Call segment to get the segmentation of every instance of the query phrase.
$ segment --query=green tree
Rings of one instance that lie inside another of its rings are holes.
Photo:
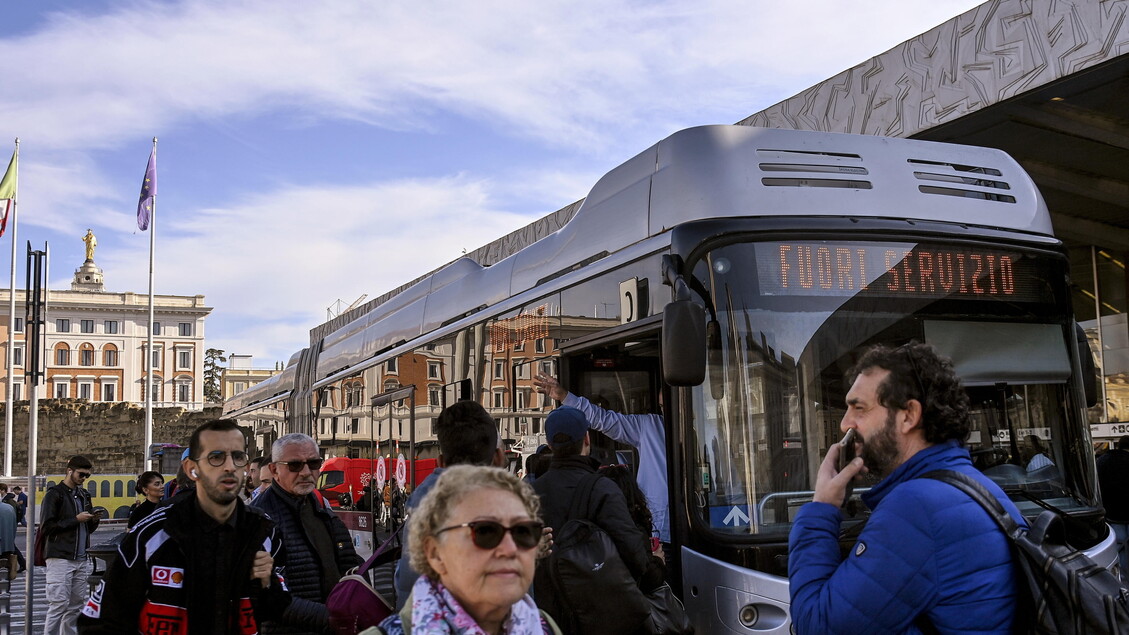
[[[206,401],[212,403],[219,403],[221,400],[221,381],[223,372],[226,368],[220,364],[226,363],[225,351],[220,349],[211,348],[206,350],[205,354],[204,371],[204,396]]]

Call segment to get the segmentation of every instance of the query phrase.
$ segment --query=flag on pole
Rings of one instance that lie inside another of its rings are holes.
[[[137,220],[139,229],[143,231],[148,229],[151,217],[153,207],[154,199],[157,194],[156,165],[156,148],[154,147],[149,158],[141,190],[137,213]]]
[[[0,237],[5,233],[8,217],[11,210],[16,196],[16,187],[18,167],[18,156],[15,150],[6,172],[0,182],[0,214]]]

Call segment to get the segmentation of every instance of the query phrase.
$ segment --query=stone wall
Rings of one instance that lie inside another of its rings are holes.
[[[136,474],[143,470],[145,407],[129,403],[92,403],[76,399],[45,399],[39,401],[37,471],[40,475],[62,473],[67,458],[80,453],[91,459],[97,472],[103,474]],[[153,442],[187,445],[192,431],[203,422],[220,417],[221,407],[216,404],[201,411],[190,411],[180,408],[153,408]],[[13,475],[27,474],[28,440],[27,436],[29,407],[27,400],[15,403],[13,443]],[[3,420],[5,404],[0,403],[0,439],[4,437]],[[5,446],[0,445],[0,457]]]

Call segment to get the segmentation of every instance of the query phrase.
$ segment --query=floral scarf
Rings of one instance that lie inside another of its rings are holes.
[[[413,601],[411,612],[412,633],[427,635],[488,635],[465,610],[442,584],[425,576],[420,576],[413,587],[412,595]],[[505,635],[542,635],[547,631],[541,620],[540,613],[531,597],[527,594],[512,606],[509,616],[504,620],[501,632]]]

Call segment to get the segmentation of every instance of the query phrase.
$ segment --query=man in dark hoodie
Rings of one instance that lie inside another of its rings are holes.
[[[542,503],[542,518],[547,526],[559,531],[572,517],[571,512],[573,495],[583,480],[597,473],[599,462],[590,456],[589,422],[582,411],[570,407],[560,407],[550,413],[545,422],[546,435],[553,452],[549,469],[532,484]],[[632,519],[623,493],[615,483],[605,477],[598,477],[592,487],[590,499],[580,518],[594,522],[611,538],[621,559],[637,582],[643,579],[649,564],[649,537],[639,530]],[[548,613],[564,628],[572,621],[568,609],[559,602],[547,565],[537,567],[534,579],[535,598],[539,607]],[[653,589],[641,588],[646,593]]]

